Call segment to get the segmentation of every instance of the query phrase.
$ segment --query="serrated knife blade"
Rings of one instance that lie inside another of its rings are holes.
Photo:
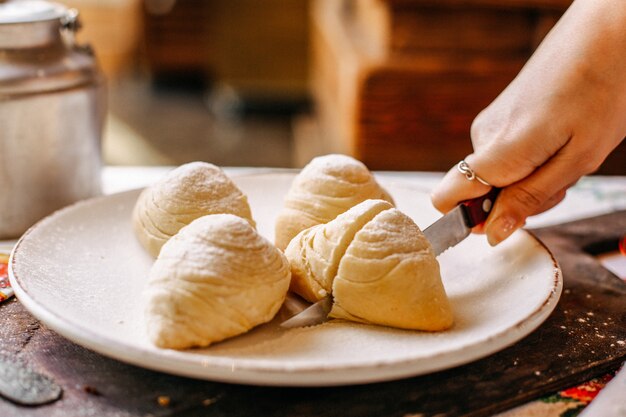
[[[425,229],[423,233],[430,242],[436,257],[449,248],[455,246],[467,237],[471,232],[472,228],[485,222],[492,209],[500,189],[498,188],[493,188],[490,192],[480,197],[464,201]]]
[[[467,237],[471,232],[471,227],[467,226],[465,211],[463,206],[459,205],[422,231],[430,243],[435,254],[437,256],[449,248],[456,245]]]

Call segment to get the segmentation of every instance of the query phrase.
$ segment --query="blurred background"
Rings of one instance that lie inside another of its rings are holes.
[[[109,114],[104,139],[104,162],[113,165],[177,165],[197,159],[223,166],[301,167],[316,155],[340,151],[362,160],[370,169],[444,171],[471,152],[469,130],[472,120],[514,77],[569,4],[571,0],[59,0],[63,4],[78,9],[83,25],[78,41],[91,44],[108,79]],[[626,142],[608,158],[599,173],[626,175]]]

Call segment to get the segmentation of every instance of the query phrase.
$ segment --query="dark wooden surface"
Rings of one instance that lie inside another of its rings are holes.
[[[626,317],[624,310],[626,284],[600,266],[589,251],[597,250],[599,243],[615,240],[626,232],[626,211],[600,217],[534,231],[556,256],[563,270],[565,289],[556,310],[540,328],[513,346],[480,361],[438,373],[391,382],[367,385],[329,388],[276,388],[232,385],[177,377],[138,368],[99,355],[70,342],[41,325],[15,300],[0,305],[0,343],[3,354],[14,355],[55,380],[64,390],[63,397],[55,403],[33,408],[18,406],[0,399],[0,416],[43,416],[47,417],[88,416],[108,417],[119,416],[308,416],[325,417],[388,416],[392,417],[421,416],[486,416],[616,369],[626,358],[626,346],[616,342],[626,340]]]

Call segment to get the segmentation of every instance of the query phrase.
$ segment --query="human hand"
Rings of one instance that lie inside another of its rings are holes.
[[[626,2],[619,0],[596,2],[578,0],[570,8],[537,50],[517,77],[496,100],[478,115],[470,129],[474,152],[464,159],[476,173],[490,184],[503,189],[488,220],[480,230],[486,233],[490,244],[496,245],[524,224],[527,217],[540,213],[554,206],[564,198],[567,189],[578,181],[580,177],[595,171],[626,134],[626,32],[623,28],[626,23]],[[461,201],[485,194],[490,187],[477,181],[468,181],[454,166],[432,194],[433,205],[442,212],[447,212]]]

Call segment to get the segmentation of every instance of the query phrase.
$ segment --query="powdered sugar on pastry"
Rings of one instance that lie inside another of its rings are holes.
[[[161,180],[143,191],[139,197],[133,212],[133,225],[136,236],[149,253],[156,257],[164,243],[174,235],[183,227],[199,217],[210,214],[227,213],[233,214],[246,219],[254,226],[249,205],[246,197],[218,166],[204,162],[193,162],[181,166],[171,171]]]
[[[200,217],[184,227],[164,245],[150,273],[149,281],[145,294],[145,320],[150,340],[159,347],[176,349],[207,346],[212,343],[243,333],[260,324],[271,320],[282,305],[288,289],[290,277],[289,265],[284,255],[242,218],[228,214],[218,214]]]
[[[278,216],[275,227],[276,245],[281,249],[285,249],[293,237],[303,230],[318,224],[326,223],[357,204],[368,199],[381,199],[392,202],[391,197],[377,182],[365,165],[355,159],[344,155],[332,154],[313,159],[295,178],[285,199],[284,207]]]
[[[341,214],[331,222],[314,226],[299,233],[290,243],[285,251],[285,253],[291,264],[293,276],[290,289],[312,303],[318,300],[331,293],[333,284],[341,260],[357,232],[362,228],[379,213],[394,207],[389,203],[382,200],[368,200]]]

